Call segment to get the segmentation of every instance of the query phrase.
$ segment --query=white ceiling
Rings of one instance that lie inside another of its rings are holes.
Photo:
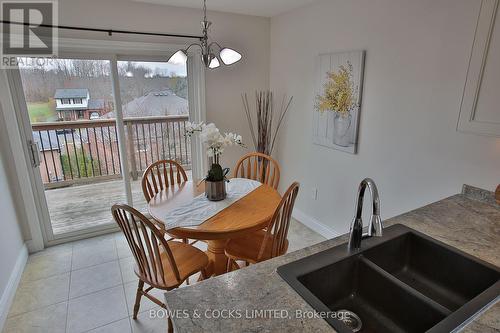
[[[267,17],[271,17],[316,1],[317,0],[207,0],[207,9],[217,11],[250,15],[262,16]],[[133,1],[182,7],[195,8],[202,9],[202,0],[133,0]]]

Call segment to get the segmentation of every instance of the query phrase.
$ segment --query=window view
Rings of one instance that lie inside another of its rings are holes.
[[[115,110],[110,72],[110,62],[105,60],[57,59],[42,67],[21,67],[20,71],[32,129],[33,138],[38,146],[40,157],[40,172],[45,191],[53,234],[57,235],[106,224],[113,223],[109,209],[112,204],[126,201],[121,169]],[[188,119],[187,82],[185,66],[146,62],[125,62],[118,63],[126,138],[125,144],[129,158],[128,162],[132,177],[133,203],[145,204],[140,183],[141,173],[154,161],[165,158],[175,159],[189,169],[191,161],[189,141],[184,137],[185,123]]]
[[[186,123],[189,115],[187,78],[185,65],[181,66],[158,62],[119,61],[118,66],[122,108],[126,129],[129,163],[133,183],[140,179],[143,171],[153,162],[164,159],[169,159],[177,161],[187,170],[191,170],[190,142],[184,135]],[[134,201],[135,206],[145,210],[146,202],[138,184],[137,191],[133,191]],[[114,118],[114,114],[111,112],[104,117]]]

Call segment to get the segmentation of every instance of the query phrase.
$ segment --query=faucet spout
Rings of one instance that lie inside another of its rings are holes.
[[[380,214],[380,201],[376,184],[372,179],[366,178],[359,185],[356,203],[356,209],[355,216],[352,223],[351,223],[348,247],[349,250],[355,250],[360,248],[362,239],[369,237],[381,237],[382,235],[383,226]],[[372,214],[369,223],[367,232],[363,233],[362,213],[364,196],[367,187],[371,193],[372,203]]]

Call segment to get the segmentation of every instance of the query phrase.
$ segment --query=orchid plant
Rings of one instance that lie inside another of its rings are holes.
[[[205,180],[212,181],[221,181],[225,179],[225,175],[230,170],[224,171],[220,165],[220,157],[224,151],[225,147],[236,145],[242,147],[246,147],[242,141],[242,136],[234,133],[226,133],[222,134],[218,128],[212,123],[206,124],[202,122],[198,124],[189,122],[186,123],[186,136],[191,137],[196,133],[199,133],[199,137],[201,141],[207,148],[207,156],[213,160],[211,167]]]

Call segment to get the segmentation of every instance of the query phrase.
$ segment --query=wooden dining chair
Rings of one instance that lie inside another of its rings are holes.
[[[158,193],[167,188],[176,184],[180,184],[188,180],[185,170],[178,162],[171,160],[160,160],[148,166],[143,175],[142,180],[142,188],[145,199],[148,202]]]
[[[209,262],[207,255],[191,245],[176,241],[167,241],[154,224],[138,211],[130,206],[117,204],[112,206],[112,215],[125,236],[136,263],[134,271],[139,279],[133,315],[133,319],[137,319],[141,297],[144,296],[165,309],[167,305],[148,293],[154,288],[168,291],[179,287],[188,277],[201,272],[201,279],[206,279],[205,269]],[[169,317],[168,324],[168,332],[173,332],[172,322]],[[150,285],[144,290],[144,284]]]
[[[238,161],[234,170],[233,177],[245,178],[255,180],[268,185],[276,189],[278,188],[280,177],[280,168],[278,162],[268,155],[256,152],[252,152],[245,155]]]
[[[142,178],[142,188],[145,199],[149,203],[156,194],[167,188],[176,184],[181,184],[188,180],[185,170],[178,162],[171,160],[160,160],[148,166],[144,172]],[[148,213],[146,217],[154,223],[161,230],[163,230],[163,226],[158,224]],[[186,239],[181,239],[186,243],[189,241]],[[171,236],[168,240],[174,240]]]
[[[287,190],[283,196],[273,215],[266,229],[250,233],[242,237],[229,240],[225,249],[225,255],[229,258],[227,267],[227,271],[240,268],[236,261],[239,260],[254,264],[263,261],[285,254],[288,248],[288,242],[287,238],[291,216],[295,201],[299,188],[299,184],[295,181]]]

